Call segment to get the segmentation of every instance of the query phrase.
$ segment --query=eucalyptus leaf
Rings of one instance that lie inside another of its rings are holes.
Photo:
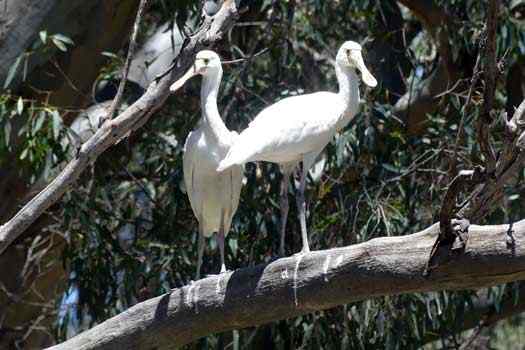
[[[44,44],[46,44],[47,40],[47,31],[43,30],[44,31],[40,31],[39,34],[41,41]]]
[[[60,115],[57,110],[52,110],[54,111],[51,111],[52,120],[52,124],[53,136],[55,140],[58,140],[61,131],[63,127],[62,119]]]
[[[32,130],[33,135],[35,135],[42,127],[44,123],[47,116],[47,114],[45,111],[41,111],[38,113],[38,117],[36,119],[33,127]]]
[[[61,41],[56,38],[57,37],[52,37],[52,40],[55,46],[60,50],[64,52],[67,52],[67,48],[65,44]]]
[[[23,59],[23,55],[20,55],[15,61],[11,67],[10,68],[7,74],[6,80],[5,80],[3,88],[6,89],[11,83],[15,76],[22,59]]]
[[[4,138],[6,146],[7,147],[11,146],[10,145],[10,138],[12,130],[12,128],[11,123],[9,119],[6,119],[4,125]]]
[[[21,96],[18,98],[17,105],[17,114],[21,116],[24,110],[24,102],[22,97]]]

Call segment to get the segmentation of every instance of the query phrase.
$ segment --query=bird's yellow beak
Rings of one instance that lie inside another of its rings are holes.
[[[348,58],[350,62],[354,62],[357,68],[361,73],[362,79],[366,85],[370,86],[368,87],[373,87],[377,86],[377,81],[367,68],[362,57],[361,51],[355,50],[349,55],[349,57]]]
[[[174,92],[181,88],[186,82],[188,80],[197,74],[196,64],[194,63],[190,69],[180,78],[174,83],[170,86],[170,92]]]

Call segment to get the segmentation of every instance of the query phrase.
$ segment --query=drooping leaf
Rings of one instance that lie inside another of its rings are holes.
[[[18,98],[17,105],[17,113],[18,115],[22,115],[24,108],[24,102],[22,97],[21,96]]]
[[[6,147],[9,147],[10,145],[10,139],[12,128],[11,123],[9,119],[7,119],[5,120],[4,129],[4,136]]]
[[[44,111],[40,111],[37,118],[36,118],[32,131],[33,135],[35,135],[42,127],[47,116],[47,113]]]
[[[19,66],[23,57],[23,55],[20,55],[15,61],[9,70],[3,87],[5,89],[10,85],[15,76]]]
[[[47,40],[47,31],[44,30],[39,32],[40,39],[43,44],[46,44]]]
[[[52,110],[54,111],[51,111],[52,118],[52,122],[53,136],[56,141],[58,139],[63,126],[61,117],[57,110]]]

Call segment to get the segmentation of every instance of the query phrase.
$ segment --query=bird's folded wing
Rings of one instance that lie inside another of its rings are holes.
[[[190,204],[196,217],[200,218],[202,213],[200,212],[201,208],[197,205],[195,195],[195,190],[193,184],[193,180],[194,154],[195,147],[192,147],[192,143],[196,142],[194,132],[190,132],[187,137],[184,148],[183,159],[183,172],[185,185],[187,194],[190,201]]]
[[[240,161],[263,160],[278,161],[285,161],[293,156],[308,153],[326,144],[326,139],[331,136],[334,127],[342,111],[335,94],[329,93],[316,93],[287,98],[280,101],[262,111],[250,125],[247,129],[242,132],[233,147],[230,156]]]

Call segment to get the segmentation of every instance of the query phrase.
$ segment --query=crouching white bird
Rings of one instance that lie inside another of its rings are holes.
[[[183,163],[184,179],[191,206],[199,224],[198,251],[198,260],[196,276],[199,280],[204,248],[204,238],[212,236],[214,232],[218,232],[218,243],[221,259],[220,273],[226,272],[224,253],[225,236],[229,231],[233,216],[238,206],[242,182],[243,167],[238,164],[219,174],[216,170],[221,160],[225,157],[238,134],[227,129],[218,111],[217,102],[217,97],[222,75],[222,70],[220,58],[214,51],[202,50],[196,56],[195,61],[190,70],[170,87],[170,91],[177,91],[191,76],[202,75],[201,98],[201,105],[202,115],[197,128],[188,135],[184,148]]]
[[[245,130],[243,130],[217,169],[221,171],[252,161],[267,161],[279,164],[283,175],[281,187],[281,221],[280,254],[284,257],[284,244],[285,230],[288,211],[288,183],[290,175],[301,160],[303,171],[302,171],[297,201],[303,245],[301,253],[310,252],[305,215],[306,207],[304,193],[307,173],[318,155],[332,138],[336,132],[345,127],[358,111],[359,103],[359,81],[356,69],[360,71],[363,80],[369,87],[375,87],[378,83],[365,65],[362,56],[362,48],[357,42],[347,41],[342,45],[337,54],[335,66],[336,75],[339,83],[339,93],[320,92],[290,97],[283,99],[261,111]]]

